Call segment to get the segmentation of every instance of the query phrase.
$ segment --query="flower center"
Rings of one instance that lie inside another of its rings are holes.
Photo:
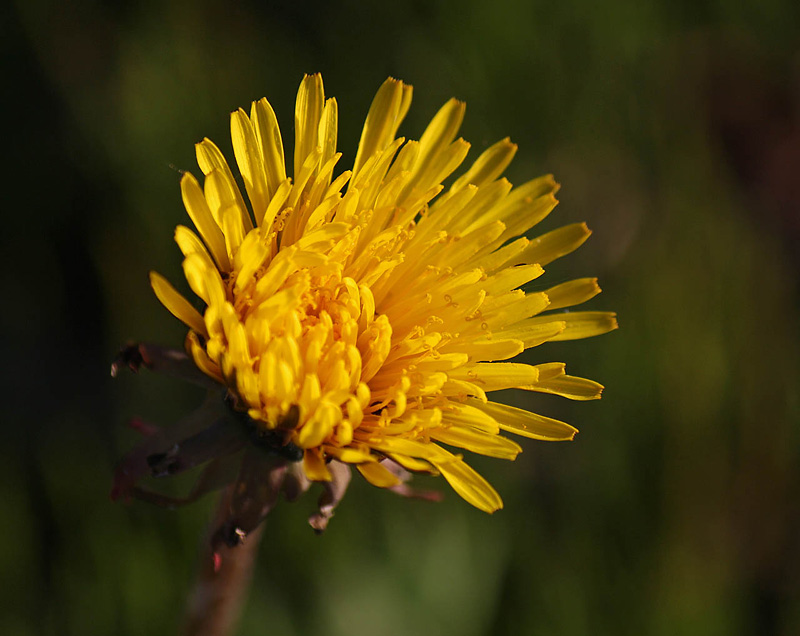
[[[209,353],[218,352],[219,363],[227,380],[247,405],[249,416],[266,429],[291,428],[290,440],[302,448],[317,447],[325,441],[340,446],[349,445],[373,398],[367,384],[381,368],[391,349],[391,329],[387,316],[375,315],[374,300],[368,287],[343,274],[343,260],[350,253],[333,249],[311,252],[296,246],[282,248],[266,266],[251,262],[251,258],[266,260],[258,249],[248,250],[243,242],[240,268],[228,280],[234,302],[225,301],[221,309],[221,330],[210,329]],[[261,238],[259,230],[254,228],[244,242],[252,245]],[[292,409],[300,411],[297,417],[286,417]]]

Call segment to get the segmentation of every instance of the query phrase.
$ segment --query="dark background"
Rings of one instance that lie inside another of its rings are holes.
[[[389,74],[415,85],[414,104],[399,133],[416,139],[441,103],[455,95],[468,103],[462,135],[474,145],[470,157],[508,134],[521,148],[507,175],[514,184],[551,171],[563,185],[560,205],[542,229],[585,220],[596,233],[579,252],[549,268],[545,283],[598,274],[605,292],[588,306],[619,311],[621,329],[602,338],[540,347],[530,360],[567,362],[570,370],[607,385],[602,402],[572,404],[554,397],[528,398],[527,407],[574,423],[582,431],[573,445],[526,442],[517,463],[474,460],[505,498],[506,509],[490,517],[469,507],[442,483],[443,505],[399,499],[357,480],[325,536],[315,537],[305,522],[314,497],[280,506],[269,520],[241,633],[345,635],[610,634],[790,635],[800,633],[800,463],[798,459],[798,279],[800,223],[800,4],[787,0],[732,2],[392,2],[369,7],[359,2],[84,2],[16,2],[0,8],[4,111],[2,273],[3,383],[7,401],[0,454],[0,634],[167,634],[175,631],[213,497],[178,511],[109,502],[113,464],[136,439],[123,423],[133,415],[168,424],[196,405],[203,395],[175,381],[144,373],[111,381],[108,366],[120,344],[131,338],[181,346],[183,329],[155,300],[146,277],[153,268],[180,282],[180,255],[171,238],[174,225],[188,222],[179,197],[177,168],[197,171],[192,144],[209,135],[231,157],[227,113],[265,95],[272,101],[291,149],[294,96],[303,73],[321,71],[340,108],[340,147],[349,166],[372,95]]]

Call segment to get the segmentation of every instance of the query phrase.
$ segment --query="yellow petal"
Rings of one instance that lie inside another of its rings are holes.
[[[507,228],[506,233],[500,238],[504,241],[522,234],[541,221],[557,206],[558,202],[554,194],[558,187],[550,174],[523,185],[513,191],[503,202],[492,211],[493,216],[504,222]],[[545,193],[540,194],[544,189]]]
[[[398,485],[403,482],[397,476],[379,462],[369,462],[356,465],[357,470],[373,485],[382,488],[390,488]]]
[[[543,266],[575,250],[587,240],[591,233],[585,223],[578,223],[562,227],[532,240],[526,249],[521,252],[514,262],[538,263]]]
[[[345,463],[354,463],[361,464],[367,462],[375,462],[375,457],[366,449],[361,449],[349,447],[340,447],[326,444],[321,447],[326,455],[333,457]]]
[[[436,156],[440,151],[450,145],[459,130],[465,114],[466,104],[453,98],[444,104],[431,121],[424,132],[419,141],[420,148],[417,160],[417,170],[421,172],[430,160]]]
[[[322,151],[321,147],[317,146],[312,148],[297,172],[294,173],[294,185],[288,201],[288,207],[297,209],[308,184],[318,167]],[[292,215],[287,223],[287,232],[293,219],[301,217],[298,215]]]
[[[502,340],[489,340],[460,344],[457,340],[453,347],[457,350],[466,353],[469,357],[470,362],[496,361],[509,359],[519,354],[524,350],[524,344],[521,340],[511,339],[506,339]]]
[[[185,257],[193,253],[199,254],[205,260],[213,267],[211,257],[206,247],[197,235],[188,228],[179,224],[175,229],[174,238]]]
[[[490,147],[482,153],[466,173],[454,182],[451,191],[455,192],[469,184],[480,186],[487,184],[499,177],[512,160],[517,150],[517,145],[512,143],[509,138],[505,138]]]
[[[443,395],[462,399],[469,396],[478,398],[483,401],[487,400],[485,391],[480,387],[473,383],[461,380],[456,380],[448,379],[441,388]]]
[[[219,170],[213,170],[206,177],[204,187],[205,197],[212,212],[222,227],[227,251],[233,267],[237,267],[233,260],[236,250],[246,234],[253,228],[247,212],[237,198],[238,188],[232,180]],[[243,222],[246,217],[247,223]]]
[[[394,454],[423,459],[433,462],[434,459],[447,459],[449,453],[437,445],[426,442],[396,437],[384,436],[370,436],[363,440],[373,449],[389,454]]]
[[[569,312],[536,317],[529,320],[529,324],[533,326],[538,325],[556,324],[561,322],[565,323],[565,328],[550,339],[554,341],[573,340],[596,336],[609,332],[618,328],[615,312]]]
[[[273,222],[278,214],[284,207],[292,191],[292,183],[290,179],[286,179],[279,184],[268,206],[261,223],[265,231],[272,231]]]
[[[443,372],[435,372],[423,376],[413,384],[407,393],[407,397],[412,397],[434,395],[440,391],[448,378],[447,374]]]
[[[464,141],[452,143],[463,120],[466,107],[464,103],[451,98],[439,111],[428,126],[419,141],[419,148],[413,168],[413,176],[399,198],[400,204],[409,207],[409,201],[416,197],[415,192],[425,192],[435,183],[442,183],[436,180],[450,168],[450,172],[456,168],[466,155],[470,145]]]
[[[263,98],[257,102],[253,102],[251,109],[251,119],[262,156],[262,163],[265,169],[269,197],[273,197],[279,187],[286,179],[283,145],[279,126],[274,111],[268,101]]]
[[[502,296],[493,298],[482,307],[482,312],[485,319],[490,320],[492,324],[501,323],[511,325],[536,315],[549,308],[550,300],[547,294],[543,292],[525,294],[520,298],[506,304],[501,304]],[[511,298],[510,294],[516,294],[520,291],[512,291],[507,295]]]
[[[319,125],[318,136],[319,145],[322,147],[322,154],[320,160],[320,164],[324,166],[327,162],[333,158],[336,153],[338,130],[338,105],[334,97],[327,100],[323,109]],[[330,184],[330,171],[325,178],[325,187]]]
[[[564,283],[548,289],[546,293],[550,300],[550,304],[548,309],[559,309],[580,304],[594,297],[601,291],[596,278],[583,278]]]
[[[365,162],[372,157],[375,153],[383,151],[393,140],[397,130],[410,105],[412,88],[402,82],[389,77],[383,84],[375,96],[371,105],[363,128],[353,169],[354,180],[358,175]]]
[[[478,363],[466,365],[447,373],[451,379],[470,381],[477,384],[486,391],[493,391],[534,384],[538,379],[538,371],[535,367],[525,364],[496,362],[498,363]]]
[[[295,176],[299,175],[306,160],[309,156],[318,146],[318,130],[324,104],[324,90],[321,74],[305,75],[298,92],[295,111],[295,139],[294,172]]]
[[[471,147],[469,143],[463,139],[459,138],[439,153],[437,157],[431,162],[427,168],[419,173],[420,183],[424,192],[432,187],[441,188],[440,184],[456,170],[466,157]]]
[[[347,233],[350,228],[348,224],[344,223],[326,223],[325,225],[307,233],[295,244],[299,250],[320,251],[329,246],[327,243],[341,238]]]
[[[415,243],[420,244],[433,240],[438,242],[438,232],[447,231],[455,220],[460,218],[465,208],[478,193],[478,188],[474,186],[469,186],[450,196],[444,201],[435,203],[429,213],[419,219],[415,229]]]
[[[384,149],[373,156],[365,165],[354,184],[361,192],[360,205],[377,211],[384,207],[394,208],[397,202],[402,183],[406,183],[406,179],[400,178],[397,183],[392,183],[390,189],[391,199],[387,201],[388,194],[383,192],[384,179],[390,164],[403,140],[403,138],[395,140]],[[369,234],[370,237],[376,235],[383,227],[373,229]],[[382,193],[381,205],[376,205],[378,193]]]
[[[227,166],[227,162],[222,153],[213,141],[205,137],[203,140],[195,145],[196,157],[198,164],[205,175],[208,175],[211,171],[216,170],[224,171]]]
[[[488,513],[492,513],[504,506],[499,495],[487,481],[459,457],[451,455],[446,461],[432,460],[434,464],[457,493],[470,504]]]
[[[419,154],[419,142],[414,140],[408,140],[401,149],[396,159],[392,164],[389,171],[386,176],[387,182],[391,181],[404,173],[410,173]]]
[[[251,408],[260,409],[262,405],[259,394],[258,377],[250,365],[237,367],[235,376],[237,393]]]
[[[290,257],[275,260],[271,262],[265,273],[261,276],[256,284],[256,291],[253,297],[254,305],[259,305],[264,301],[275,294],[279,288],[283,284],[295,265]],[[289,253],[284,250],[283,254]]]
[[[242,262],[236,263],[235,258],[245,235],[245,231],[242,225],[240,211],[236,205],[232,205],[221,211],[226,245],[226,249],[229,255],[229,259],[234,263],[234,267],[241,268]]]
[[[500,429],[497,422],[487,413],[468,404],[460,403],[451,403],[449,408],[442,412],[441,421],[467,428],[471,428],[491,434],[498,434]],[[438,422],[434,422],[434,427],[438,427]]]
[[[452,228],[455,231],[465,234],[470,232],[492,220],[503,223],[491,212],[496,207],[507,197],[512,188],[512,184],[504,178],[481,187],[477,195],[472,199],[462,215],[455,219]],[[488,240],[480,247],[483,248],[489,242]],[[475,250],[476,254],[481,250]],[[502,227],[506,227],[505,222]]]
[[[467,403],[483,411],[495,419],[501,429],[526,437],[536,439],[548,441],[565,441],[573,439],[578,430],[570,425],[560,421],[513,407],[493,402],[483,403],[477,400],[471,399]]]
[[[196,150],[197,161],[205,175],[207,176],[214,171],[219,171],[231,185],[234,197],[237,204],[243,215],[242,221],[247,231],[253,228],[244,201],[228,164],[219,148],[210,140],[206,138],[195,146]]]
[[[412,457],[391,453],[387,456],[391,459],[407,470],[414,472],[437,473],[436,470],[430,462]]]
[[[566,329],[566,323],[555,319],[561,316],[555,315],[552,322],[541,323],[532,323],[539,318],[531,318],[520,322],[510,327],[499,330],[493,334],[493,338],[510,338],[522,340],[526,349],[534,347],[554,339]]]
[[[584,378],[566,375],[560,376],[525,388],[532,391],[555,394],[569,399],[581,401],[588,400],[600,399],[604,386],[594,381]]]
[[[240,247],[242,265],[236,277],[234,288],[235,294],[240,294],[252,281],[256,271],[260,269],[270,254],[269,249],[261,239],[257,232],[250,232],[242,243]]]
[[[465,262],[488,242],[493,242],[506,231],[505,225],[500,221],[494,221],[489,223],[477,226],[462,235],[454,247],[448,250],[446,254],[447,263],[452,266],[455,267]]]
[[[473,429],[454,426],[428,430],[429,437],[438,441],[483,455],[512,460],[523,450],[516,442],[498,435],[487,433]]]
[[[333,212],[340,202],[340,198],[337,193],[322,202],[316,207],[307,220],[305,231],[308,232],[319,228],[329,220]]]
[[[231,113],[231,135],[235,157],[238,165],[250,200],[256,223],[260,225],[268,204],[269,195],[265,170],[263,164],[260,150],[251,121],[241,108]]]
[[[529,245],[530,241],[526,237],[521,237],[513,241],[488,253],[480,252],[477,256],[472,258],[468,262],[470,266],[481,267],[488,275],[492,274],[508,265],[519,264],[521,261],[516,257]]]
[[[392,329],[387,316],[383,314],[373,321],[369,328],[361,334],[357,343],[362,355],[363,364],[361,381],[369,382],[379,370],[388,356],[391,346],[391,337]]]
[[[207,337],[208,334],[202,317],[196,309],[162,276],[155,272],[150,272],[150,279],[151,285],[156,295],[162,304],[177,318],[193,330]]]
[[[506,293],[523,285],[537,278],[545,272],[537,262],[533,264],[516,266],[507,268],[490,277],[482,284],[482,288],[489,294],[494,295],[498,295]]]
[[[201,257],[195,253],[188,256],[182,263],[185,277],[193,292],[207,304],[205,305],[210,305],[209,297],[206,288],[205,279],[205,265]]]
[[[214,258],[221,271],[230,272],[230,262],[225,247],[225,240],[220,227],[212,215],[203,192],[194,176],[189,173],[184,173],[180,183],[182,196],[185,208],[191,219]]]
[[[320,445],[325,438],[332,432],[335,426],[342,418],[341,409],[336,405],[328,403],[323,400],[320,403],[315,412],[303,425],[300,429],[296,439],[295,443],[302,448],[311,448]]]
[[[542,363],[544,364],[535,365],[539,372],[539,378],[537,384],[540,384],[544,382],[564,375],[566,365],[563,363]]]
[[[197,334],[193,331],[189,331],[186,340],[186,347],[194,362],[200,371],[220,383],[224,385],[224,380],[217,364],[212,361],[207,354],[206,350],[201,346]]]
[[[332,476],[326,465],[319,448],[309,448],[304,451],[303,464],[304,471],[308,479],[312,481],[331,481]]]

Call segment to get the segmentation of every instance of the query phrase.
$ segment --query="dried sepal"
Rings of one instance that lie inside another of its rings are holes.
[[[182,379],[203,387],[211,389],[219,389],[219,384],[199,370],[194,361],[183,351],[150,343],[127,343],[120,351],[112,363],[110,371],[112,377],[116,377],[123,368],[127,368],[136,373],[143,367],[151,371]]]
[[[331,474],[331,480],[322,483],[323,491],[318,501],[318,510],[309,516],[309,523],[316,533],[322,533],[327,527],[329,521],[333,515],[335,509],[344,497],[351,478],[351,470],[347,464],[334,460],[329,463],[328,468]]]

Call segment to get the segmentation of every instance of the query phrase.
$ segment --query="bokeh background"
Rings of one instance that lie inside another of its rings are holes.
[[[179,169],[196,169],[192,144],[208,135],[230,154],[228,112],[265,95],[271,100],[290,146],[295,91],[304,72],[322,71],[327,92],[339,101],[341,166],[351,161],[373,92],[389,74],[414,84],[414,103],[400,134],[416,139],[441,103],[455,95],[469,104],[462,135],[474,145],[471,157],[508,134],[521,148],[507,175],[514,184],[549,171],[562,183],[561,204],[541,228],[585,220],[596,233],[580,251],[549,268],[545,283],[598,274],[605,291],[588,306],[619,311],[621,330],[597,339],[544,346],[532,352],[531,361],[565,361],[573,373],[594,378],[608,386],[603,401],[573,404],[552,396],[507,398],[577,425],[582,431],[573,445],[527,442],[516,464],[476,459],[475,464],[502,492],[507,508],[491,517],[471,508],[439,482],[447,497],[442,505],[396,498],[357,480],[324,536],[315,536],[305,523],[315,497],[280,506],[269,521],[240,633],[362,635],[609,634],[791,635],[800,633],[799,284],[800,248],[800,4],[790,0],[609,2],[340,2],[19,2],[0,8],[4,115],[2,269],[0,281],[5,408],[0,449],[0,633],[10,635],[175,634],[213,497],[178,511],[111,503],[108,495],[114,463],[137,439],[124,422],[134,415],[168,425],[200,402],[198,390],[145,372],[111,380],[107,369],[119,345],[129,339],[180,345],[184,330],[155,300],[146,281],[150,268],[180,282],[180,256],[171,239],[174,225],[187,222],[178,193]]]

